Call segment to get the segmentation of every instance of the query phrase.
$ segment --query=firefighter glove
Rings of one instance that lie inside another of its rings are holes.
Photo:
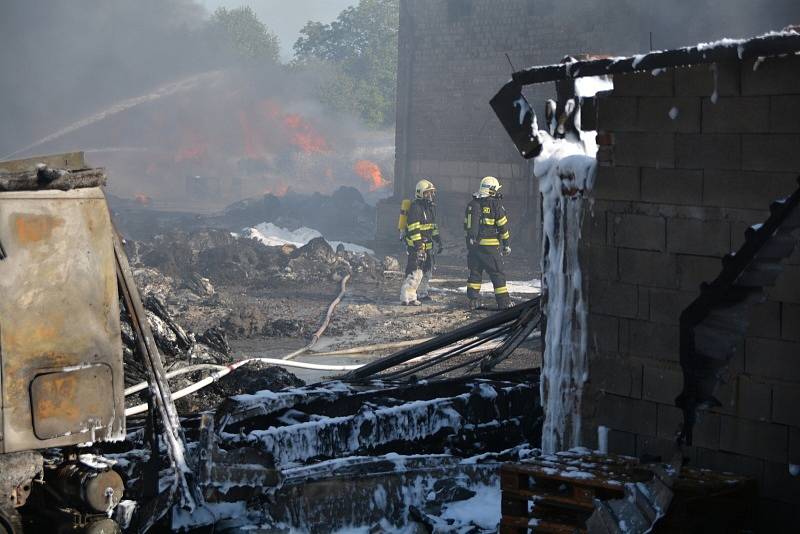
[[[511,247],[508,245],[507,245],[502,248],[502,254],[503,256],[507,256],[510,255],[511,251]]]
[[[416,254],[417,262],[421,264],[425,262],[427,258],[427,253],[423,248],[419,248],[418,250],[417,248]]]

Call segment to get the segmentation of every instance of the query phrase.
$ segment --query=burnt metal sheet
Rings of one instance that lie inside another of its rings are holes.
[[[100,364],[37,375],[30,385],[34,432],[39,439],[46,440],[66,435],[78,428],[92,429],[102,425],[102,421],[110,421],[114,416],[114,405],[107,401],[113,397],[113,383],[111,366]]]
[[[0,452],[5,452],[71,445],[96,440],[124,438],[123,373],[116,269],[111,236],[112,228],[104,195],[98,187],[68,191],[33,191],[0,193],[0,238],[7,256],[0,264],[0,384],[2,404],[2,432]],[[47,395],[30,399],[36,388],[31,387],[38,375],[61,372],[66,378],[72,370],[104,364],[109,370],[111,395],[100,401],[107,406],[102,419],[86,426],[86,418],[73,413],[85,411],[87,404],[82,395],[99,385],[82,380],[74,402],[63,399],[53,413],[46,404]],[[53,427],[38,436],[33,426],[59,417],[58,412],[65,418],[57,431]]]

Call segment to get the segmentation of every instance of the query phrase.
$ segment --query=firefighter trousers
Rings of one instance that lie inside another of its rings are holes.
[[[432,269],[432,255],[429,251],[424,262],[418,262],[417,253],[413,248],[408,248],[408,259],[405,272],[406,276],[401,286],[400,295],[401,302],[405,303],[409,303],[428,296],[429,281]]]
[[[510,302],[504,269],[503,260],[500,254],[499,247],[478,245],[469,248],[468,259],[469,276],[467,283],[467,297],[471,300],[478,299],[482,281],[483,271],[486,271],[490,278],[494,288],[494,292],[498,307],[507,307]]]

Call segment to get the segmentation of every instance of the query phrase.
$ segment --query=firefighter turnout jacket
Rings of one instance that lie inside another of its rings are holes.
[[[474,197],[466,209],[464,224],[468,247],[480,246],[482,251],[500,253],[500,247],[508,246],[510,235],[506,211],[498,197]]]
[[[422,199],[415,199],[409,208],[405,236],[406,243],[408,247],[416,249],[431,250],[434,242],[440,243],[440,238],[438,226],[435,220],[435,215],[432,203]]]

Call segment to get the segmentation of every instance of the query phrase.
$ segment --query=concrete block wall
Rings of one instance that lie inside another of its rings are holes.
[[[439,191],[440,217],[445,237],[462,241],[463,210],[483,175],[493,175],[501,180],[511,223],[512,245],[516,254],[524,251],[532,266],[539,266],[539,197],[537,184],[533,183],[530,165],[517,152],[489,105],[489,100],[508,80],[512,71],[506,53],[517,69],[532,65],[556,63],[566,55],[593,52],[622,54],[639,50],[639,35],[629,31],[632,24],[638,24],[636,10],[628,12],[628,17],[581,2],[513,0],[402,0],[400,7],[400,20],[395,182],[395,199],[406,198],[413,193],[414,184],[421,178],[432,179]],[[526,88],[526,95],[542,117],[545,99],[556,97],[554,83]],[[593,12],[590,16],[580,14],[587,11]]]
[[[593,215],[587,218],[582,249],[590,312],[590,379],[587,387],[583,436],[588,446],[596,443],[596,426],[609,426],[611,452],[669,457],[682,416],[673,401],[682,389],[678,323],[680,312],[698,295],[700,282],[713,280],[720,273],[722,256],[742,245],[746,227],[766,220],[770,202],[794,192],[800,172],[800,55],[749,62],[671,69],[655,76],[650,73],[615,76],[615,90],[597,100],[598,141],[601,145]],[[786,264],[777,286],[768,291],[769,300],[752,310],[749,330],[717,395],[724,405],[701,416],[695,431],[695,444],[688,452],[693,465],[750,474],[759,480],[765,516],[777,525],[796,517],[800,496],[800,478],[789,475],[789,464],[800,464],[800,249]]]

